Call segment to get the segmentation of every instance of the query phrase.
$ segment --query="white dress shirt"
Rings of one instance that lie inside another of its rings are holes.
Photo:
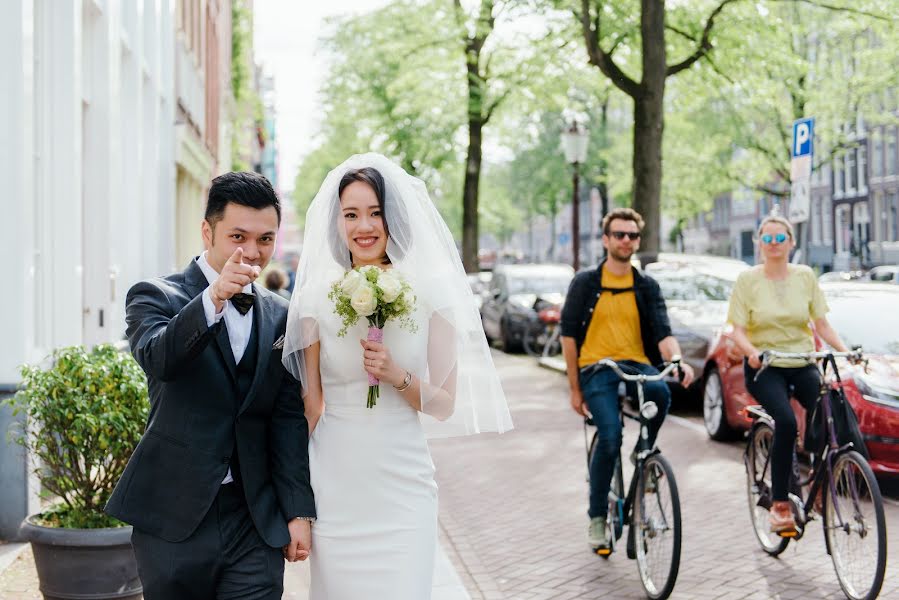
[[[253,307],[244,316],[236,309],[230,301],[226,301],[221,312],[217,312],[211,296],[211,285],[218,278],[219,274],[209,263],[207,259],[207,253],[205,250],[196,260],[210,286],[203,295],[202,299],[207,325],[211,326],[224,318],[235,363],[239,363],[245,351],[252,332],[253,318]],[[234,482],[230,468],[221,484]],[[243,293],[253,293],[251,283],[243,288]]]

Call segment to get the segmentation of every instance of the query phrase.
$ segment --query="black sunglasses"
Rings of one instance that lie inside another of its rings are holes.
[[[608,233],[609,236],[613,237],[617,240],[623,240],[626,236],[632,241],[638,240],[641,236],[641,232],[629,232],[617,231],[613,231]]]

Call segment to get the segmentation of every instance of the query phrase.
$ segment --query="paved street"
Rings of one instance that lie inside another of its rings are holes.
[[[494,353],[512,410],[516,428],[512,433],[433,441],[431,445],[440,488],[441,545],[457,573],[442,558],[434,590],[434,600],[457,600],[465,597],[456,574],[473,600],[550,600],[610,598],[621,600],[644,598],[634,561],[628,560],[622,547],[608,562],[592,555],[586,547],[586,491],[583,428],[568,406],[564,376],[536,366],[532,358]],[[810,531],[798,544],[793,543],[778,560],[767,556],[759,549],[750,528],[745,496],[741,443],[722,444],[708,440],[696,411],[677,406],[660,434],[659,443],[674,467],[681,496],[684,532],[681,567],[673,598],[696,600],[743,599],[843,598],[824,545],[819,522],[812,523]],[[30,549],[25,548],[6,570],[0,568],[0,599],[5,600],[39,600]],[[888,490],[887,514],[890,549],[899,548],[899,485],[893,483]],[[309,574],[305,565],[290,565],[287,573],[285,598],[304,599]],[[899,598],[899,568],[889,561],[882,598]],[[630,423],[625,430],[625,446],[632,447],[636,428]]]
[[[494,353],[511,407],[516,429],[508,434],[433,441],[432,446],[440,489],[440,520],[447,538],[446,547],[473,599],[519,600],[591,598],[644,599],[635,564],[621,550],[606,561],[592,555],[586,547],[586,491],[583,428],[568,405],[564,376],[537,367],[531,358]],[[668,419],[658,441],[675,470],[681,496],[684,532],[681,567],[673,599],[742,599],[843,598],[825,547],[819,520],[799,543],[792,543],[779,559],[770,558],[759,549],[750,528],[744,485],[741,443],[723,444],[709,441],[695,413]],[[899,507],[894,499],[887,507],[888,544],[894,554],[899,546]],[[899,571],[895,560],[889,561],[882,598],[899,598]],[[633,447],[636,426],[627,424],[624,445]]]

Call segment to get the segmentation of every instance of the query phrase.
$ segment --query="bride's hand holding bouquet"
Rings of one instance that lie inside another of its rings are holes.
[[[367,340],[362,340],[364,366],[369,378],[369,388],[367,396],[367,408],[373,408],[379,396],[379,380],[383,378],[392,383],[399,370],[393,362],[389,352],[383,344],[383,329],[388,321],[398,321],[400,326],[413,333],[417,331],[417,324],[412,320],[416,299],[408,283],[395,271],[369,265],[349,270],[341,279],[333,283],[328,298],[335,303],[334,311],[342,320],[342,327],[338,333],[339,338],[345,336],[348,329],[356,324],[360,316],[365,317],[369,325]],[[402,372],[400,379],[401,384],[406,372]]]

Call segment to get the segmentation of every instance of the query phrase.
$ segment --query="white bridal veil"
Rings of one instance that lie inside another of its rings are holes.
[[[351,265],[338,193],[339,182],[347,171],[367,167],[374,168],[382,175],[385,185],[384,212],[388,234],[387,254],[393,266],[410,284],[418,300],[430,315],[427,372],[421,375],[421,421],[429,437],[444,437],[485,432],[504,432],[512,428],[508,406],[489,350],[475,302],[450,231],[430,199],[425,184],[380,154],[369,153],[353,156],[328,174],[307,212],[303,248],[289,311],[283,356],[284,366],[307,387],[303,350],[319,340],[318,316],[333,310],[326,291]],[[450,391],[454,399],[453,406],[438,406],[437,398],[446,396],[433,393],[438,387]]]

